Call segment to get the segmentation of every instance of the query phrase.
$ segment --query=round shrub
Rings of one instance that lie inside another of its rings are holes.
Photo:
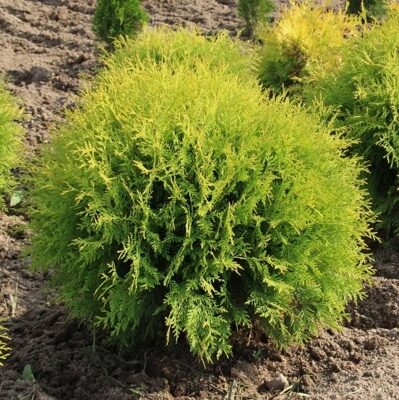
[[[94,88],[84,95],[81,108],[71,113],[66,123],[45,151],[34,176],[32,223],[32,257],[35,268],[53,268],[55,282],[60,288],[61,297],[76,316],[93,321],[122,343],[129,344],[166,336],[167,340],[185,337],[192,351],[206,362],[232,353],[231,334],[236,327],[259,326],[280,346],[304,341],[324,326],[337,327],[344,315],[345,303],[362,295],[362,284],[370,275],[363,237],[369,235],[368,222],[371,216],[358,178],[362,169],[356,159],[342,157],[347,142],[333,136],[310,115],[283,99],[265,100],[256,80],[231,73],[224,63],[209,68],[208,60],[197,59],[196,63],[157,61],[150,57],[143,58],[135,56],[121,64],[112,55],[108,62],[108,69],[99,74]]]
[[[98,0],[93,19],[93,27],[96,34],[103,40],[107,42],[111,42],[117,37],[121,35],[132,35],[138,32],[144,25],[148,19],[147,13],[141,5],[140,0]]]
[[[309,1],[301,3],[293,3],[283,9],[281,16],[275,25],[258,25],[257,36],[262,44],[258,69],[259,79],[263,86],[270,88],[276,93],[280,93],[286,88],[294,89],[306,79],[312,79],[313,74],[325,73],[337,67],[341,61],[341,50],[345,43],[347,37],[358,34],[362,18],[348,15],[341,11],[327,10],[322,6]]]
[[[398,178],[399,166],[399,39],[399,10],[391,12],[382,24],[375,24],[365,32],[364,37],[352,39],[342,54],[342,65],[328,74],[321,76],[305,89],[305,96],[310,102],[321,97],[325,105],[333,107],[330,117],[334,118],[336,126],[345,130],[347,137],[357,142],[352,147],[354,152],[365,158],[369,165],[370,174],[368,178],[369,189],[373,199],[374,207],[381,215],[382,225],[388,232],[399,228],[399,182]]]
[[[5,204],[1,196],[10,190],[13,184],[13,180],[10,171],[12,167],[16,166],[18,159],[18,154],[21,150],[21,129],[16,122],[17,119],[21,117],[21,113],[12,97],[6,90],[4,84],[0,81],[0,210],[4,208]]]

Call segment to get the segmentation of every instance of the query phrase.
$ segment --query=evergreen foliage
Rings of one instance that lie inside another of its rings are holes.
[[[184,59],[172,57],[173,35],[165,45],[167,56],[147,57],[134,49],[124,61],[117,54],[106,59],[107,69],[98,75],[94,88],[84,94],[81,108],[72,112],[58,134],[46,149],[34,175],[32,222],[32,257],[35,268],[53,268],[55,282],[60,288],[62,298],[76,316],[90,320],[107,329],[114,338],[126,345],[166,336],[168,341],[185,337],[192,351],[206,362],[231,353],[231,329],[250,326],[256,321],[279,346],[305,341],[323,326],[338,328],[347,302],[362,295],[362,287],[370,272],[364,237],[370,234],[368,223],[371,217],[359,177],[362,168],[356,159],[342,156],[348,143],[329,132],[317,119],[281,98],[266,100],[255,79],[232,72],[228,59],[212,63],[197,49],[213,45],[211,59],[224,52],[226,38],[206,42],[191,32],[186,38],[198,51]],[[181,32],[175,35],[177,48],[181,37]]]
[[[399,181],[398,177],[399,167],[399,10],[392,10],[383,24],[375,24],[365,32],[364,36],[351,41],[342,53],[343,62],[341,66],[326,76],[322,76],[305,90],[305,97],[310,100],[321,97],[325,105],[333,107],[330,117],[335,119],[336,127],[345,129],[349,138],[357,142],[353,147],[353,151],[365,158],[369,164],[370,174],[368,181],[375,208],[381,215],[382,225],[388,232],[399,227]]]
[[[251,36],[257,24],[261,22],[269,22],[270,18],[270,13],[274,11],[276,7],[274,0],[238,0],[238,12],[240,17],[244,20],[245,24],[245,35]]]
[[[8,340],[9,342],[9,338],[6,333],[6,329],[4,326],[0,325],[0,367],[3,366],[3,363],[8,356],[10,349],[7,345]]]
[[[96,34],[103,40],[107,42],[111,42],[117,37],[121,35],[126,36],[132,35],[140,31],[143,26],[147,21],[148,17],[146,12],[142,6],[140,0],[98,0],[93,19],[93,27]]]
[[[17,118],[21,118],[21,113],[12,97],[6,90],[4,85],[0,80],[0,210],[4,208],[5,204],[1,196],[10,190],[13,184],[13,180],[10,173],[11,168],[17,164],[18,158],[18,154],[21,150],[21,129],[16,122]]]
[[[295,2],[284,8],[280,18],[275,25],[260,24],[257,31],[257,37],[263,43],[260,53],[260,59],[258,67],[259,80],[264,86],[270,88],[276,93],[281,93],[284,89],[296,90],[304,80],[311,79],[314,73],[318,75],[336,68],[341,62],[341,50],[348,36],[358,35],[361,18],[347,15],[341,11],[326,10],[323,6],[310,1],[306,1],[301,3]]]

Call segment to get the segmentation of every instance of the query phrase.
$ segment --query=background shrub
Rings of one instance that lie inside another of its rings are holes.
[[[388,0],[348,0],[347,13],[360,15],[365,11],[367,17],[380,17],[384,15],[386,11],[387,5]],[[364,7],[364,11],[363,10],[362,6]]]
[[[3,195],[10,190],[13,184],[13,180],[10,173],[12,167],[16,166],[18,159],[18,154],[21,150],[21,145],[20,141],[21,137],[21,128],[17,125],[16,120],[21,117],[21,113],[11,96],[6,90],[4,84],[0,81],[0,210],[4,208],[5,204],[2,198]]]
[[[93,19],[93,25],[95,33],[103,40],[107,42],[111,42],[120,35],[132,35],[138,32],[148,20],[148,17],[146,12],[142,6],[140,0],[98,0]]]
[[[32,257],[36,268],[54,268],[54,279],[72,312],[105,328],[119,341],[128,344],[166,335],[167,339],[185,337],[194,353],[206,361],[231,353],[230,336],[234,327],[250,326],[256,321],[279,346],[300,342],[317,332],[320,326],[338,327],[347,301],[359,297],[369,272],[363,237],[369,234],[368,223],[370,216],[359,179],[361,168],[356,159],[341,157],[347,143],[331,134],[314,118],[282,99],[266,101],[256,81],[231,73],[227,61],[210,67],[207,59],[195,58],[189,62],[161,61],[136,54],[122,62],[116,55],[108,59],[108,69],[98,76],[94,89],[85,94],[81,108],[69,115],[68,121],[45,152],[34,178],[32,222]],[[216,46],[217,41],[205,42],[190,35],[192,46]]]
[[[270,13],[274,11],[276,7],[274,0],[238,0],[238,12],[240,17],[244,20],[245,24],[245,30],[244,35],[251,36],[256,26],[260,22],[269,22],[270,18]]]
[[[262,43],[258,72],[260,82],[266,87],[272,88],[273,92],[280,93],[284,88],[288,88],[301,83],[305,79],[311,79],[314,73],[318,75],[336,68],[341,62],[341,50],[347,37],[358,34],[361,23],[361,18],[347,15],[342,11],[327,10],[322,6],[309,1],[301,3],[293,3],[283,9],[281,16],[275,25],[260,24],[257,30],[257,37]]]
[[[306,98],[311,101],[321,96],[325,105],[334,107],[330,117],[335,117],[336,111],[340,112],[335,120],[336,128],[343,128],[350,139],[357,141],[352,147],[355,152],[365,158],[369,164],[370,175],[368,179],[369,187],[374,203],[375,209],[381,213],[382,226],[388,230],[399,228],[399,197],[398,192],[399,184],[398,180],[399,162],[399,67],[399,11],[392,11],[383,24],[376,24],[366,31],[364,37],[353,39],[342,54],[343,61],[340,67],[317,80],[306,88]]]

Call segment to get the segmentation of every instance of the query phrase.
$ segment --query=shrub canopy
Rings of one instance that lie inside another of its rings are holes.
[[[188,56],[180,63],[174,58],[143,57],[135,51],[123,61],[116,55],[107,59],[107,69],[98,75],[94,88],[84,95],[81,108],[71,113],[66,124],[45,151],[34,177],[32,224],[32,253],[34,266],[54,269],[54,278],[61,290],[61,296],[77,316],[93,320],[119,340],[128,344],[165,335],[169,339],[185,336],[193,352],[206,361],[231,353],[231,333],[235,326],[250,326],[256,322],[280,346],[303,341],[323,326],[337,327],[344,313],[345,303],[361,295],[363,282],[370,274],[363,238],[367,234],[370,215],[359,180],[361,168],[356,159],[342,157],[346,142],[333,136],[312,117],[283,99],[265,101],[256,81],[232,72],[227,60],[209,66],[209,59]],[[207,42],[192,33],[188,36],[191,46],[216,46],[212,58],[218,53],[216,41]],[[169,40],[165,48],[174,47]]]
[[[5,88],[4,83],[0,82],[0,210],[4,208],[4,202],[2,198],[2,195],[11,189],[13,182],[10,172],[12,167],[16,166],[18,159],[18,154],[21,150],[21,128],[17,125],[16,120],[21,117],[21,112],[17,107],[14,100]]]
[[[399,165],[399,11],[392,8],[389,15],[382,24],[374,24],[365,32],[363,37],[355,38],[349,42],[346,48],[342,52],[342,63],[340,67],[321,77],[305,89],[305,96],[310,102],[321,97],[325,105],[334,107],[330,116],[335,118],[336,127],[345,129],[347,137],[357,142],[353,147],[354,151],[366,159],[371,173],[368,179],[369,187],[374,203],[375,209],[381,213],[382,225],[388,230],[399,227],[399,197],[398,193],[399,183],[398,177]]]
[[[222,67],[228,72],[237,75],[242,79],[246,78],[253,79],[255,72],[254,65],[255,61],[255,51],[249,44],[236,40],[231,39],[226,32],[210,37],[202,36],[199,30],[193,29],[189,30],[182,28],[174,30],[167,26],[161,26],[156,28],[146,27],[138,34],[137,38],[128,37],[122,38],[115,42],[115,48],[113,54],[106,54],[104,64],[112,64],[112,67],[129,68],[130,64],[134,68],[138,60],[154,62],[159,64],[180,65],[185,64],[195,69],[196,62],[207,63],[209,68]]]
[[[258,76],[263,86],[271,88],[275,93],[280,93],[285,89],[300,84],[305,79],[312,79],[313,74],[321,75],[338,67],[341,61],[341,50],[347,38],[356,35],[360,32],[361,18],[347,15],[341,11],[328,10],[324,7],[311,1],[306,1],[301,3],[293,2],[283,9],[280,18],[275,25],[259,24],[257,31],[257,37],[262,43],[258,68]]]

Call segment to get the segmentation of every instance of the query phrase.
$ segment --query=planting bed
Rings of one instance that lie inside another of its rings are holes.
[[[373,280],[374,285],[366,290],[370,296],[356,307],[348,307],[351,318],[341,334],[327,331],[306,346],[279,351],[255,332],[245,332],[235,339],[235,358],[206,367],[193,359],[183,345],[165,350],[160,342],[158,348],[141,348],[126,354],[108,346],[99,333],[94,347],[91,330],[69,318],[63,306],[52,302],[51,291],[45,291],[47,278],[29,271],[29,261],[21,255],[22,246],[28,240],[23,213],[16,208],[7,214],[0,214],[0,318],[6,318],[13,350],[5,366],[0,369],[0,399],[166,399],[180,398],[231,399],[309,398],[316,399],[399,399],[399,245],[388,250],[377,250],[375,255],[377,275]],[[95,0],[0,0],[0,73],[6,74],[9,88],[20,98],[27,115],[25,123],[27,152],[33,153],[51,137],[51,126],[57,121],[61,124],[63,112],[73,105],[83,81],[82,77],[93,75],[98,67],[96,43],[89,24]],[[239,26],[234,0],[148,0],[144,3],[150,13],[152,23],[188,24],[197,23],[207,32],[225,29],[235,32]]]

